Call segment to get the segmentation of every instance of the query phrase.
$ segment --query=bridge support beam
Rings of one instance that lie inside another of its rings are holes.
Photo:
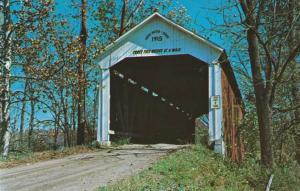
[[[220,154],[225,155],[225,146],[223,138],[223,126],[222,121],[223,117],[222,104],[222,82],[221,78],[222,70],[219,61],[215,61],[209,65],[209,141],[213,143],[214,143],[214,150],[215,152]]]
[[[102,145],[110,145],[110,139],[109,135],[110,125],[110,73],[109,69],[103,69],[101,72],[99,92],[99,105],[98,118],[97,137],[97,141]]]

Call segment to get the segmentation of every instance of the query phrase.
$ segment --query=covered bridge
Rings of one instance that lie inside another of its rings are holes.
[[[237,124],[243,116],[243,111],[241,95],[231,66],[223,49],[208,40],[189,31],[157,13],[155,13],[115,41],[106,48],[97,61],[102,69],[100,85],[99,108],[97,139],[101,144],[110,144],[110,139],[116,136],[124,136],[131,137],[133,142],[142,143],[156,143],[160,142],[173,143],[191,142],[194,138],[195,132],[195,119],[201,116],[207,116],[209,139],[213,144],[215,152],[230,155],[233,160],[238,160],[242,158],[243,146],[237,132]]]

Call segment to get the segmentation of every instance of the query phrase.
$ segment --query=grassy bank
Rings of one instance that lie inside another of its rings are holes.
[[[273,173],[274,177],[271,190],[300,190],[300,174],[299,167],[296,163],[290,166],[278,167],[274,170],[272,172],[262,169],[256,161],[250,159],[239,165],[223,159],[213,153],[209,150],[202,146],[193,146],[193,147],[179,151],[170,155],[156,163],[154,166],[135,176],[121,181],[107,187],[99,188],[99,191],[114,191],[118,190],[122,191],[131,190],[135,191],[154,190],[217,190],[264,190],[270,174]]]
[[[11,152],[9,153],[9,157],[5,160],[1,158],[0,161],[0,169],[3,168],[9,168],[24,164],[29,164],[47,160],[61,158],[71,155],[83,153],[93,152],[97,150],[96,149],[91,147],[83,146],[74,146],[76,147],[65,148],[61,150],[54,150],[39,152],[24,151],[20,152]]]

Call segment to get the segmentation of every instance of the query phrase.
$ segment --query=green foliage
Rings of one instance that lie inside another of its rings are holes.
[[[246,113],[242,122],[239,126],[240,133],[241,133],[244,140],[246,155],[252,157],[256,158],[260,157],[259,154],[260,149],[259,134],[259,129],[257,117],[256,110],[255,106],[251,103],[247,102],[245,102],[246,108]]]
[[[113,140],[113,146],[118,146],[128,144],[130,144],[131,138],[132,137],[118,137],[120,138],[115,138],[117,139]]]
[[[95,140],[91,141],[90,144],[89,142],[87,146],[90,148],[99,148],[100,146],[99,142]]]
[[[208,142],[208,129],[203,127],[196,127],[195,132],[195,144],[201,144],[206,145]]]
[[[270,175],[273,172],[274,176],[272,187],[273,190],[300,190],[300,180],[299,167],[296,163],[283,167],[279,167],[271,171],[266,170],[261,168],[257,160],[250,158],[241,164],[235,164],[213,153],[202,145],[198,145],[187,149],[181,150],[170,155],[145,171],[131,178],[123,180],[113,185],[99,188],[99,191],[112,191],[121,190],[119,191],[134,190],[140,191],[149,190],[230,190],[234,191],[247,190],[264,190]]]
[[[32,157],[33,156],[33,152],[31,151],[26,150],[22,151],[18,151],[10,152],[10,153],[7,159],[0,158],[0,163],[2,162],[17,161],[21,161]]]

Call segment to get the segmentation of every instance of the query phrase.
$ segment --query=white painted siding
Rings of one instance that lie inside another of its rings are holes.
[[[115,44],[111,49],[103,54],[100,58],[99,64],[103,68],[108,68],[119,62],[127,57],[155,56],[164,55],[171,55],[188,54],[193,56],[207,63],[212,63],[212,61],[218,59],[221,53],[219,50],[213,49],[207,44],[200,41],[196,39],[191,35],[179,30],[175,27],[167,23],[163,20],[159,19],[159,17],[155,17],[138,30],[133,32],[128,35],[119,42]],[[151,38],[146,39],[148,34],[156,30],[158,30],[167,34],[169,38],[163,37],[163,41],[157,41],[153,42]],[[165,50],[170,49],[180,49],[180,51],[173,52],[153,53],[134,54],[134,51],[145,50],[156,50],[161,49]]]

